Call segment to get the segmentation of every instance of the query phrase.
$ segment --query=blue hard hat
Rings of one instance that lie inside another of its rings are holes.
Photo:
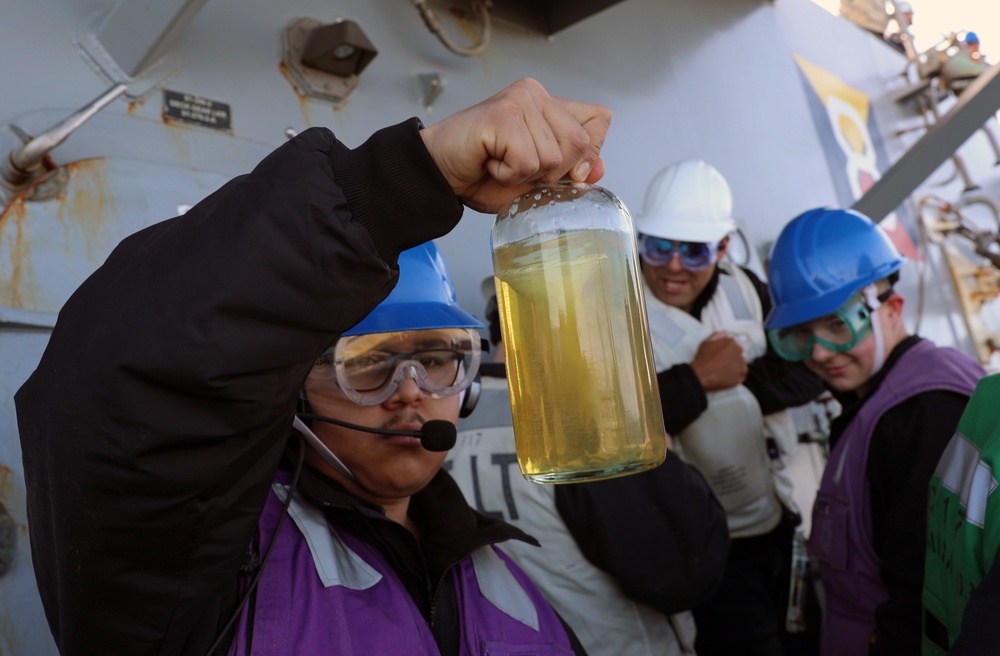
[[[966,33],[965,38],[965,42],[968,44],[974,44],[979,43],[979,39],[976,33],[971,31]]]
[[[772,250],[768,270],[768,283],[773,304],[764,326],[770,330],[800,324],[835,312],[855,294],[865,287],[889,276],[900,269],[904,260],[883,230],[869,218],[853,210],[818,208],[807,211],[795,218],[783,228]]]
[[[444,260],[433,242],[428,242],[402,252],[398,257],[399,278],[396,286],[385,299],[362,320],[343,334],[347,336],[389,332],[446,328],[482,328],[484,324],[458,306],[456,293]]]

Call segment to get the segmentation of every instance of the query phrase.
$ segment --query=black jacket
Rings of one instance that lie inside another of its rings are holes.
[[[729,550],[729,536],[725,512],[703,476],[695,467],[684,462],[672,451],[668,451],[663,465],[648,471],[606,480],[553,486],[556,509],[583,554],[596,566],[614,577],[626,596],[668,615],[691,609],[712,597],[721,583]],[[484,377],[506,379],[505,363],[484,363],[480,370]],[[473,502],[483,511],[480,494],[473,494]]]
[[[277,149],[248,174],[230,182],[182,216],[157,224],[127,238],[65,304],[39,366],[15,396],[24,465],[33,562],[48,621],[62,654],[178,654],[203,656],[234,603],[236,577],[286,442],[299,388],[316,357],[387,295],[396,282],[398,252],[447,233],[459,220],[463,209],[423,146],[416,120],[378,132],[356,150],[346,149],[327,129],[310,129]]]
[[[556,506],[567,527],[587,559],[613,576],[628,597],[669,615],[688,610],[712,598],[721,583],[729,550],[729,537],[725,512],[700,472],[669,450],[663,465],[649,471],[603,481],[555,486]]]
[[[1000,615],[1000,565],[998,560],[992,565],[984,578],[974,590],[966,606],[962,619],[961,632],[949,652],[949,656],[1000,656],[1000,643],[994,630],[996,618]]]

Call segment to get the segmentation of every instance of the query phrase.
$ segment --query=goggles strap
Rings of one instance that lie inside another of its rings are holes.
[[[863,290],[863,295],[867,306],[870,312],[869,319],[872,327],[873,335],[875,342],[875,352],[872,370],[870,377],[875,376],[885,364],[885,353],[884,342],[882,336],[882,328],[877,310],[880,308],[882,303],[874,285],[868,285]]]

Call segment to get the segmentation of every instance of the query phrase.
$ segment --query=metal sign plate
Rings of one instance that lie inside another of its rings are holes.
[[[231,110],[229,104],[200,97],[168,90],[164,90],[164,96],[163,115],[165,119],[228,132],[231,128]]]

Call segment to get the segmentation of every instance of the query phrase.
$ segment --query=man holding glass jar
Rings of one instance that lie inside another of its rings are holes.
[[[15,396],[24,464],[32,558],[47,619],[60,653],[183,656],[229,653],[234,638],[244,645],[253,627],[253,653],[479,653],[482,643],[522,652],[565,654],[573,649],[569,632],[528,581],[488,545],[515,529],[480,524],[452,483],[437,473],[447,447],[443,423],[456,420],[463,391],[478,367],[477,322],[447,302],[425,303],[407,321],[443,321],[427,333],[399,318],[373,326],[361,323],[407,281],[407,252],[453,229],[467,206],[492,213],[543,178],[596,182],[604,171],[600,151],[611,116],[605,107],[552,97],[535,80],[523,79],[479,104],[425,127],[416,118],[381,130],[352,150],[323,127],[305,130],[179,217],[156,223],[126,238],[63,306],[41,362]],[[291,477],[309,453],[295,494],[278,469],[291,462]],[[301,449],[293,437],[308,420],[316,438]],[[424,282],[402,299],[411,302],[435,290]],[[432,276],[440,293],[448,279],[442,265]],[[296,503],[301,490],[317,503]],[[429,432],[437,451],[424,448]],[[432,491],[453,492],[445,502]]]
[[[697,652],[703,656],[739,654],[778,656],[786,653],[784,623],[793,537],[799,515],[791,495],[791,481],[782,471],[797,443],[797,433],[787,408],[805,404],[823,392],[820,381],[801,365],[782,362],[767,345],[762,324],[770,306],[766,285],[751,271],[723,260],[735,225],[729,184],[715,168],[702,160],[689,160],[672,164],[657,174],[647,189],[643,211],[635,220],[652,344],[666,427],[680,456],[703,472],[726,511],[732,544],[722,585],[713,598],[694,609],[698,629]]]

